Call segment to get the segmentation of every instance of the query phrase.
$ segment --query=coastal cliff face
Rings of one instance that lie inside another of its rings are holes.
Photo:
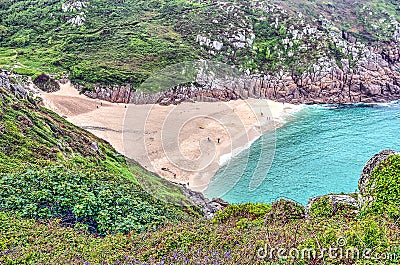
[[[88,96],[118,102],[143,104],[150,103],[175,104],[187,100],[220,100],[225,101],[240,98],[264,98],[297,104],[332,103],[382,102],[400,99],[400,31],[398,11],[391,12],[389,3],[381,4],[382,9],[377,9],[367,1],[363,4],[355,4],[348,1],[333,3],[331,7],[322,5],[308,6],[313,12],[303,14],[297,5],[299,1],[289,4],[279,1],[272,3],[264,1],[254,1],[250,4],[239,1],[232,4],[222,1],[214,1],[206,7],[178,18],[172,14],[175,30],[183,36],[196,36],[190,43],[201,55],[204,60],[220,61],[234,66],[245,74],[237,84],[232,85],[219,80],[213,72],[209,73],[207,82],[197,79],[193,82],[202,85],[173,87],[166,91],[148,95],[138,92],[131,86],[100,86],[84,93]],[[353,18],[336,19],[347,12],[352,12]],[[353,7],[352,11],[347,11],[346,4]],[[193,20],[199,22],[194,25]]]
[[[234,86],[224,85],[213,86],[216,80],[212,80],[200,87],[176,87],[164,92],[159,92],[151,94],[137,92],[129,86],[97,87],[92,91],[84,92],[88,96],[113,102],[143,104],[155,103],[174,104],[189,100],[204,101],[227,101],[242,98],[264,98],[288,103],[301,104],[312,104],[325,103],[332,104],[386,102],[400,99],[400,63],[399,58],[400,48],[394,47],[388,56],[386,51],[371,49],[371,57],[361,62],[353,69],[348,68],[340,69],[337,65],[312,72],[306,72],[296,79],[289,75],[284,73],[280,76],[266,75],[256,75],[244,77],[241,83]]]
[[[114,102],[143,104],[148,103],[176,104],[185,100],[226,100],[249,97],[264,98],[293,103],[342,103],[390,101],[399,98],[400,84],[400,13],[397,1],[388,0],[340,1],[313,1],[295,0],[290,2],[281,0],[231,1],[214,0],[180,1],[148,1],[126,0],[117,2],[110,0],[77,1],[73,0],[44,0],[41,7],[31,1],[3,1],[0,5],[0,41],[3,51],[0,55],[1,66],[18,74],[30,75],[33,80],[43,72],[56,79],[67,77],[88,96]],[[151,95],[140,93],[140,87],[143,82],[163,69],[181,62],[200,60],[225,63],[243,73],[243,78],[235,86],[214,80],[212,73],[206,85],[193,79],[193,84],[172,87],[167,91],[154,91]],[[19,19],[11,15],[19,13]],[[48,16],[42,16],[43,9]]]

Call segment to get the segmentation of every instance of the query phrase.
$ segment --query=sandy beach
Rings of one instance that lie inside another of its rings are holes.
[[[299,106],[254,99],[211,103],[199,102],[168,106],[152,105],[131,105],[95,100],[79,94],[71,84],[61,84],[61,90],[54,93],[41,93],[45,106],[62,116],[72,123],[89,131],[112,144],[114,148],[128,157],[133,158],[149,170],[158,174],[164,178],[174,182],[188,184],[191,189],[201,191],[205,189],[213,176],[223,164],[233,156],[249,146],[253,141],[269,130],[273,130],[283,125],[282,119],[291,112],[298,110]]]

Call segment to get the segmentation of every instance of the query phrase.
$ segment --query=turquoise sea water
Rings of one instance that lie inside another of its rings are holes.
[[[374,105],[354,105],[345,107],[331,106],[308,106],[293,115],[285,126],[260,138],[246,151],[233,158],[228,165],[220,169],[214,177],[205,193],[208,198],[221,197],[231,203],[258,202],[272,202],[282,197],[292,199],[305,205],[309,197],[331,193],[347,193],[356,191],[360,174],[365,163],[375,154],[384,149],[394,149],[400,151],[400,102],[395,103]]]

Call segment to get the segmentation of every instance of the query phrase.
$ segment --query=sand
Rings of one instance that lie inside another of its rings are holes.
[[[130,105],[91,99],[81,94],[70,84],[61,84],[61,90],[54,93],[41,93],[45,106],[62,116],[72,123],[85,129],[110,143],[118,151],[126,156],[134,159],[149,170],[158,174],[164,178],[174,182],[188,184],[192,190],[202,191],[206,188],[212,177],[227,160],[248,146],[264,133],[283,125],[282,119],[291,112],[297,110],[298,106],[254,99],[226,102],[204,103],[206,102],[186,103],[175,106],[145,105]]]

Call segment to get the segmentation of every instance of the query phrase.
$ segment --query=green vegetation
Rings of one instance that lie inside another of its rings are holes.
[[[0,226],[4,232],[0,234],[1,249],[7,252],[0,257],[0,263],[9,264],[115,264],[320,264],[324,262],[328,264],[398,264],[394,255],[400,255],[398,244],[400,229],[393,220],[375,216],[359,220],[338,216],[332,219],[320,218],[308,220],[300,219],[287,222],[267,222],[260,216],[261,224],[242,226],[242,217],[238,217],[235,212],[232,216],[225,214],[227,218],[222,222],[211,223],[204,220],[185,221],[178,224],[164,226],[156,231],[146,232],[142,234],[114,235],[100,238],[68,228],[61,227],[58,220],[40,223],[30,219],[24,219],[12,213],[0,212]],[[319,256],[303,259],[280,260],[275,257],[262,259],[262,248],[269,247],[274,248],[287,247],[301,249],[338,248],[338,242],[344,242],[343,250],[354,248],[360,249],[360,258],[344,255],[334,259],[330,258],[327,251],[323,259]],[[387,257],[381,260],[364,259],[362,250],[371,247],[370,257]],[[260,213],[265,210],[265,205],[258,205]],[[257,253],[261,253],[261,258],[257,258]],[[250,207],[255,210],[257,204]]]
[[[34,76],[43,72],[51,74],[68,74],[73,81],[82,85],[99,84],[123,84],[129,82],[138,85],[153,73],[170,64],[195,58],[192,50],[181,40],[181,36],[175,32],[172,26],[163,23],[169,19],[164,12],[169,12],[168,6],[172,6],[182,1],[173,1],[165,3],[161,1],[124,1],[118,5],[112,0],[105,1],[99,0],[91,1],[81,11],[85,13],[85,22],[83,26],[77,26],[66,21],[80,14],[80,11],[62,11],[62,4],[72,1],[64,1],[42,0],[33,2],[29,1],[6,1],[0,3],[1,46],[3,47],[0,53],[0,67],[9,68],[14,66],[21,67],[30,75]]]
[[[332,204],[327,197],[323,197],[313,204],[310,209],[310,216],[314,218],[328,218],[333,216],[333,208]]]
[[[303,13],[307,17],[318,20],[320,20],[321,16],[332,22],[331,29],[340,30],[351,33],[360,40],[366,42],[370,42],[389,41],[393,35],[396,25],[392,23],[391,16],[398,21],[400,20],[400,11],[398,7],[398,1],[392,0],[378,0],[356,1],[349,0],[331,1],[314,1],[298,0],[292,1],[276,0],[273,2],[282,6],[292,14],[299,12]]]
[[[230,205],[223,211],[217,213],[213,220],[215,222],[222,222],[227,220],[233,217],[238,217],[250,219],[254,220],[255,219],[263,219],[265,218],[267,213],[271,211],[272,208],[271,205],[266,204],[262,204],[246,203],[248,204],[236,205]]]
[[[365,208],[366,212],[372,212],[375,214],[387,215],[388,217],[393,218],[397,220],[400,216],[400,202],[399,198],[400,194],[400,155],[391,155],[385,160],[376,168],[372,174],[371,178],[368,183],[368,187],[366,196],[371,196],[375,199],[370,206],[366,210]]]
[[[85,89],[91,89],[97,85],[108,85],[132,83],[135,88],[153,74],[170,65],[197,59],[208,59],[236,65],[241,69],[259,72],[275,73],[280,70],[288,71],[295,80],[305,71],[310,71],[318,60],[327,56],[335,59],[340,65],[341,59],[351,59],[352,54],[347,54],[331,43],[330,33],[334,32],[340,36],[342,30],[353,35],[363,42],[376,43],[390,41],[396,30],[395,20],[400,21],[400,14],[397,2],[392,0],[351,1],[347,0],[330,2],[297,0],[293,1],[260,1],[252,4],[247,1],[241,0],[219,4],[212,1],[162,0],[143,1],[131,0],[117,1],[107,0],[77,1],[57,0],[21,1],[5,0],[0,3],[0,68],[12,69],[17,73],[34,77],[42,73],[52,74],[59,78],[68,75],[73,82],[79,84]],[[310,34],[304,34],[305,25],[318,30]],[[215,41],[223,44],[217,51],[214,47]],[[326,25],[320,14],[329,20],[331,24]],[[200,44],[198,37],[208,38]],[[82,7],[77,8],[75,3],[83,3]],[[277,5],[285,8],[278,10]],[[300,10],[304,15],[299,17]]]
[[[357,216],[358,212],[358,207],[338,201],[332,201],[332,197],[343,195],[346,194],[341,194],[339,195],[327,195],[317,198],[311,206],[309,210],[309,214],[311,218],[331,218],[335,216],[342,216],[350,218]],[[357,193],[352,194],[347,194],[351,197],[357,201],[358,197]]]
[[[157,178],[134,163],[127,164],[126,160],[105,142],[67,122],[55,114],[41,107],[32,98],[27,101],[19,100],[1,89],[0,106],[0,209],[14,212],[23,217],[39,219],[60,218],[62,224],[101,235],[118,233],[141,232],[149,229],[153,229],[167,221],[177,221],[188,215],[183,211],[188,203],[178,188]],[[147,178],[158,183],[159,192],[165,195],[163,199],[179,203],[183,206],[174,206],[155,198],[142,189],[139,180]]]

